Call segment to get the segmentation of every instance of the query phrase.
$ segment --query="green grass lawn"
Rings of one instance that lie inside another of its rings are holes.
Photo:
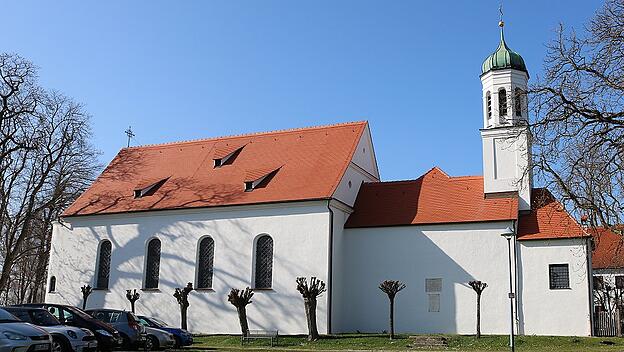
[[[437,348],[427,349],[413,347],[407,335],[400,335],[394,340],[390,341],[386,335],[366,334],[346,334],[342,335],[327,336],[316,342],[307,342],[304,336],[288,336],[280,337],[279,342],[275,347],[271,348],[268,340],[258,340],[247,343],[241,348],[239,336],[227,336],[223,335],[196,337],[193,347],[217,350],[250,350],[254,351],[315,350],[400,350],[404,351],[413,350],[437,351],[441,350],[458,351],[509,351],[508,345],[508,336],[484,336],[480,339],[470,336],[444,335],[448,340],[449,347],[444,349]],[[542,351],[624,351],[624,338],[561,337],[519,336],[516,340],[516,352],[529,351],[533,352]],[[614,343],[609,345],[603,342]]]

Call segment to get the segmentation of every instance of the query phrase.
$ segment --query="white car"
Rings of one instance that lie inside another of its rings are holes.
[[[61,324],[58,319],[51,314],[45,309],[41,308],[27,307],[6,307],[5,310],[15,316],[22,321],[36,325],[49,333],[52,337],[52,352],[95,352],[97,349],[97,341],[95,336],[90,330]]]
[[[52,342],[51,337],[45,330],[31,324],[19,320],[13,315],[0,308],[0,352],[45,352],[50,351]]]

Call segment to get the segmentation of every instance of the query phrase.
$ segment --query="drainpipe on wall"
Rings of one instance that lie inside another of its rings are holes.
[[[332,318],[332,303],[333,287],[332,283],[333,261],[333,237],[334,213],[331,207],[331,203],[332,199],[329,199],[327,205],[329,213],[329,237],[328,242],[328,272],[327,277],[328,281],[327,286],[328,291],[327,294],[327,328],[328,334],[332,334],[331,326]]]
[[[519,316],[519,300],[518,298],[523,296],[518,294],[519,281],[520,279],[518,273],[518,243],[517,239],[518,229],[518,221],[512,219],[512,225],[515,234],[514,239],[514,248],[513,252],[514,254],[513,263],[514,285],[515,299],[514,310],[515,326],[516,334],[519,334],[519,323],[520,325]]]
[[[594,326],[594,312],[593,279],[592,254],[593,250],[593,238],[590,237],[585,239],[586,251],[587,254],[586,257],[588,287],[589,307],[590,329],[590,335],[593,336],[595,335]]]

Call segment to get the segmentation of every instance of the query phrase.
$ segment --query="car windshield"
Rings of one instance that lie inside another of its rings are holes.
[[[31,320],[35,325],[44,326],[50,326],[61,325],[60,321],[46,310],[33,310],[29,312]]]
[[[16,317],[5,310],[4,309],[0,309],[0,323],[7,323],[16,322],[20,321],[20,320],[16,318]]]
[[[166,327],[169,325],[167,324],[161,320],[156,318],[150,318],[150,320],[160,327]]]

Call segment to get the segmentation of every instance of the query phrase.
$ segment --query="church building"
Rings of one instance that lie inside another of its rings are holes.
[[[282,334],[304,334],[307,330],[303,301],[296,289],[296,277],[316,277],[327,283],[327,292],[319,299],[317,315],[320,333],[379,332],[388,329],[388,298],[377,288],[383,280],[400,280],[407,285],[396,297],[395,325],[398,332],[421,333],[475,334],[477,297],[468,283],[476,279],[488,283],[481,300],[481,326],[483,334],[508,334],[511,324],[518,335],[592,335],[591,259],[590,237],[547,189],[534,188],[531,179],[531,152],[526,95],[529,74],[522,57],[507,46],[501,29],[500,45],[484,62],[481,69],[483,112],[482,118],[483,176],[451,176],[436,166],[416,179],[403,181],[381,181],[368,122],[360,122],[124,148],[54,226],[48,278],[47,302],[81,305],[81,286],[88,284],[95,288],[86,307],[129,309],[125,290],[140,289],[141,297],[136,303],[137,313],[154,316],[174,325],[179,324],[179,310],[172,291],[191,281],[196,289],[191,294],[188,321],[192,333],[219,334],[240,334],[236,310],[226,299],[231,288],[254,288],[253,303],[247,307],[250,329],[277,329]]]

